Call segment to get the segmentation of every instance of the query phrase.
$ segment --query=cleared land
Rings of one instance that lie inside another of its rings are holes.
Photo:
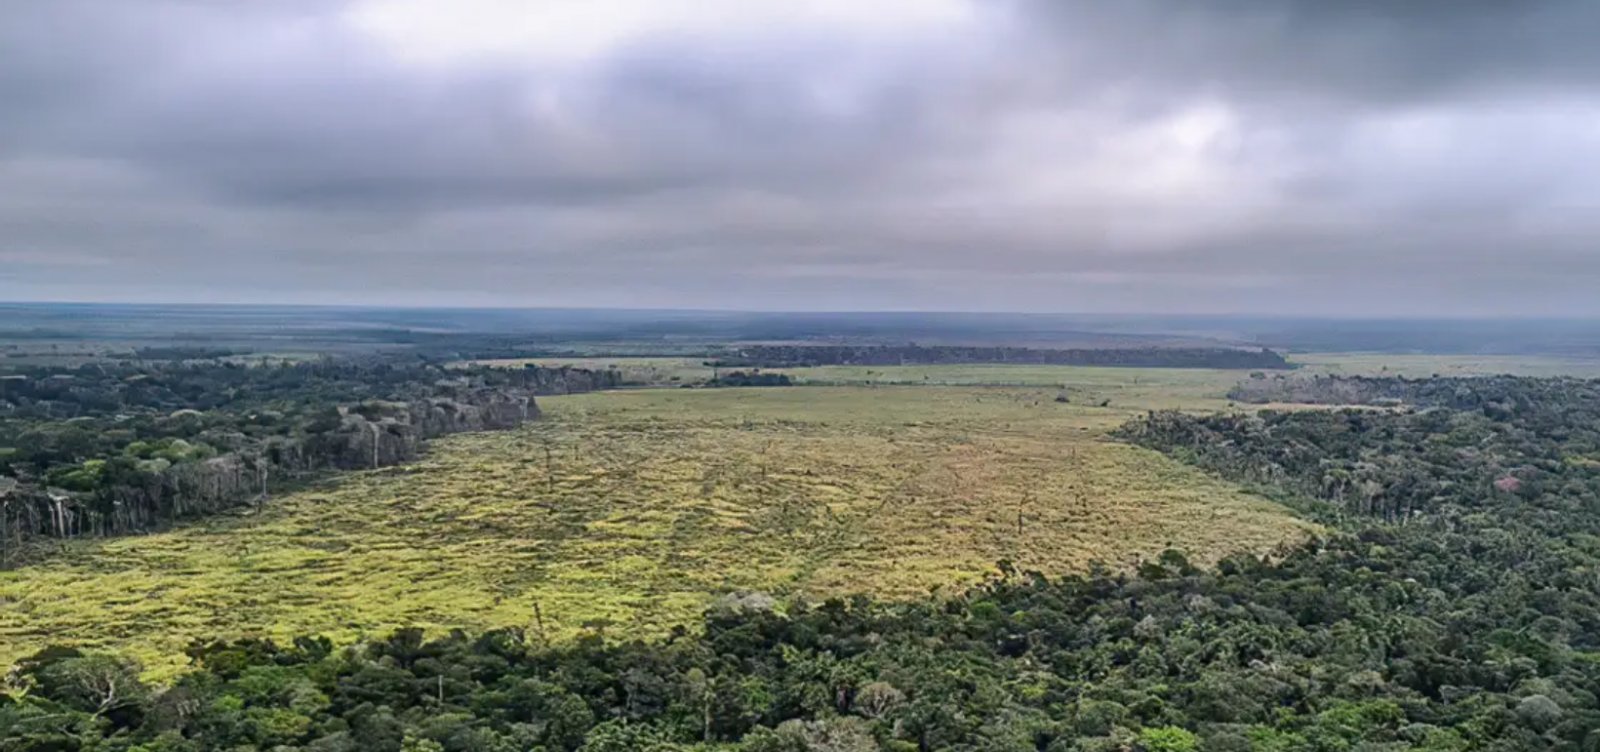
[[[1183,388],[1199,386],[1204,394],[1221,394],[1246,373],[1236,370],[1121,368],[1109,367],[956,364],[890,367],[868,366],[832,366],[790,369],[761,369],[787,373],[803,384],[869,384],[1075,386],[1124,390],[1147,384]],[[1548,356],[1456,355],[1410,355],[1351,353],[1296,353],[1287,358],[1302,368],[1301,372],[1346,375],[1398,375],[1410,377],[1486,375],[1561,376],[1600,378],[1600,359]],[[713,371],[699,358],[661,357],[584,357],[481,360],[480,364],[520,368],[523,364],[621,370],[630,381],[661,384],[694,383],[711,378]]]
[[[1550,356],[1460,355],[1410,355],[1331,353],[1307,353],[1293,356],[1289,360],[1302,364],[1307,371],[1343,375],[1390,375],[1420,378],[1435,376],[1512,375],[1541,377],[1566,376],[1600,378],[1600,359]]]
[[[1219,397],[1247,373],[1240,370],[985,364],[954,364],[948,365],[880,366],[825,366],[798,368],[763,368],[762,372],[789,374],[799,385],[1017,386],[1022,387],[1056,387],[1102,398],[1123,394],[1140,401],[1143,406],[1187,406],[1200,408],[1222,406],[1223,402],[1206,403],[1208,399]],[[474,364],[518,368],[526,364],[553,367],[567,366],[595,370],[618,369],[630,383],[693,384],[712,378],[714,370],[698,358],[657,357],[600,357],[592,358],[551,358],[479,360]],[[722,371],[751,369],[726,368]]]
[[[275,500],[262,515],[215,519],[157,535],[76,543],[47,563],[0,574],[0,665],[54,641],[116,646],[140,653],[156,676],[173,670],[192,636],[321,632],[343,640],[406,623],[429,627],[515,625],[556,640],[590,629],[644,636],[692,621],[715,594],[744,588],[817,597],[863,592],[915,598],[983,578],[1003,559],[1046,572],[1079,571],[1096,559],[1117,567],[1177,546],[1203,562],[1236,550],[1264,551],[1304,535],[1309,527],[1281,508],[1149,451],[1105,440],[1104,431],[1153,406],[1216,409],[1238,372],[1019,367],[1002,378],[1047,382],[1045,387],[838,386],[770,389],[636,390],[543,399],[548,419],[516,432],[451,437],[417,465],[358,474]],[[884,379],[911,383],[962,378],[972,366],[891,369]],[[1065,383],[1071,404],[1054,402]]]

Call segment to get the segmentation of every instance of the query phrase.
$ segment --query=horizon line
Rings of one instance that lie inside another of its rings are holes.
[[[1405,321],[1469,322],[1474,321],[1545,321],[1600,322],[1600,314],[1550,315],[1486,314],[1328,314],[1241,312],[1219,313],[1189,312],[959,310],[890,308],[876,309],[767,309],[667,307],[410,304],[247,302],[32,300],[0,300],[0,307],[131,307],[135,308],[332,309],[357,311],[568,312],[606,312],[652,314],[730,314],[756,316],[813,316],[826,315],[871,316],[897,315],[912,316],[990,316],[1056,318],[1080,318],[1251,319],[1275,319],[1307,321],[1341,321],[1364,322]]]

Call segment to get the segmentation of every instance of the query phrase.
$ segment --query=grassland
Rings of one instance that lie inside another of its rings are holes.
[[[1435,376],[1463,376],[1504,374],[1535,377],[1566,376],[1600,379],[1600,359],[1551,356],[1456,355],[1409,355],[1342,353],[1305,353],[1290,358],[1309,372],[1346,375],[1363,375],[1382,374],[1419,378]]]
[[[178,667],[182,648],[195,636],[321,632],[344,640],[405,623],[431,627],[515,625],[557,640],[591,629],[646,636],[692,620],[716,594],[742,588],[813,597],[864,592],[911,598],[979,580],[1004,559],[1049,573],[1080,570],[1096,559],[1118,567],[1176,546],[1205,561],[1235,550],[1263,551],[1303,535],[1308,527],[1284,510],[1148,451],[1106,440],[1105,430],[1150,407],[1221,408],[1226,384],[1211,372],[1151,371],[1117,376],[1114,369],[1053,369],[1044,387],[839,386],[778,389],[635,390],[542,399],[548,419],[511,433],[452,436],[416,465],[353,475],[275,500],[262,514],[220,518],[144,537],[75,543],[47,562],[0,575],[0,665],[54,641],[119,647],[139,653],[158,676]],[[939,372],[910,371],[897,378],[914,382]],[[1064,382],[1072,403],[1054,402]]]
[[[868,385],[1057,387],[1067,391],[1103,399],[1125,394],[1145,406],[1206,406],[1203,401],[1221,396],[1244,375],[1237,370],[1183,369],[987,364],[955,364],[951,365],[884,366],[826,366],[760,370],[789,374],[797,384],[812,386]],[[599,370],[616,369],[630,382],[662,385],[693,384],[712,378],[714,371],[700,359],[669,357],[596,357],[592,358],[540,358],[473,361],[484,366],[519,367],[529,364],[551,367],[566,366]]]
[[[984,364],[914,366],[830,366],[774,370],[788,373],[801,384],[876,384],[1030,386],[1063,385],[1114,392],[1153,386],[1184,391],[1181,396],[1220,395],[1243,375],[1238,370],[1172,369]],[[1529,376],[1570,376],[1600,378],[1600,359],[1550,356],[1428,355],[1345,353],[1298,353],[1288,358],[1306,373],[1349,375],[1398,375],[1413,377],[1507,374]],[[475,361],[482,364],[519,367],[525,364],[620,370],[631,382],[658,384],[698,383],[711,377],[713,371],[698,358],[662,357],[574,357]]]

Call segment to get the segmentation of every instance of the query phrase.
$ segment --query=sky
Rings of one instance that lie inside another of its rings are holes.
[[[15,0],[0,17],[0,300],[738,309],[1521,316],[1600,316],[1600,4],[1591,0],[1234,0],[1212,3],[1142,0],[282,0]]]

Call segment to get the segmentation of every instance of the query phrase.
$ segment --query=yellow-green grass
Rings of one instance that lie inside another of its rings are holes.
[[[788,374],[800,385],[1022,386],[1061,387],[1110,396],[1130,392],[1161,395],[1166,401],[1220,396],[1247,373],[1236,370],[989,364],[953,364],[897,366],[825,366],[760,370]],[[701,358],[656,357],[578,357],[484,360],[472,361],[480,365],[518,368],[529,364],[550,367],[564,366],[597,370],[619,370],[629,382],[657,384],[694,384],[711,378],[714,372]]]
[[[1600,358],[1544,356],[1463,355],[1415,355],[1371,353],[1305,353],[1292,356],[1293,361],[1302,365],[1306,372],[1352,375],[1390,375],[1411,377],[1496,375],[1600,377]]]
[[[763,370],[787,372],[801,384],[1019,385],[1024,386],[1077,385],[1087,387],[1105,385],[1119,390],[1143,384],[1199,388],[1208,394],[1220,394],[1247,373],[1236,370],[1142,368],[985,364],[909,366],[832,366]],[[1411,377],[1508,374],[1532,376],[1570,376],[1600,378],[1600,358],[1486,355],[1424,355],[1369,353],[1299,353],[1288,357],[1306,373],[1357,375],[1397,375]],[[475,361],[480,364],[517,367],[527,364],[621,370],[630,381],[657,384],[701,382],[714,373],[700,358],[664,357],[574,357]]]
[[[1055,387],[1075,402],[1079,396],[1097,403],[1104,400],[1131,402],[1142,407],[1216,407],[1226,404],[1216,401],[1247,374],[1236,370],[985,364],[877,366],[823,366],[780,370],[791,375],[798,383],[808,385],[844,385],[848,384],[962,386],[1016,386]]]
[[[1119,567],[1175,546],[1203,563],[1240,549],[1261,552],[1303,537],[1310,528],[1287,511],[1153,452],[1111,441],[1104,431],[1148,407],[1226,405],[1173,371],[1168,384],[1092,385],[1112,398],[1112,407],[1056,403],[1057,387],[1010,388],[873,386],[621,391],[541,399],[547,419],[512,432],[455,436],[435,443],[428,457],[411,466],[354,474],[274,500],[262,514],[215,518],[156,535],[74,543],[46,562],[0,574],[0,664],[7,664],[49,643],[71,643],[133,651],[158,679],[182,666],[181,650],[193,638],[322,633],[345,641],[410,623],[430,628],[518,626],[557,641],[590,629],[643,637],[687,624],[719,593],[748,588],[814,598],[862,592],[903,599],[962,587],[993,573],[999,559],[1049,573],[1080,572],[1094,559]]]

